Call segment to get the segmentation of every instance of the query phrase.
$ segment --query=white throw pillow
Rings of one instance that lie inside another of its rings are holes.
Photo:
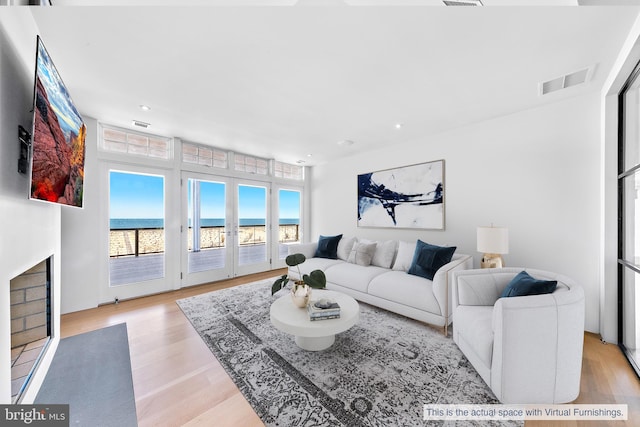
[[[346,238],[343,237],[338,243],[337,252],[337,257],[342,260],[347,261],[355,243],[357,241],[356,237]]]
[[[376,243],[377,245],[371,264],[372,265],[390,269],[393,263],[396,252],[398,242],[392,240],[386,241],[376,241],[365,239],[359,239],[358,242],[369,243]]]
[[[393,270],[404,271],[408,271],[411,265],[414,255],[417,242],[410,242],[400,241],[398,246],[398,250],[395,262],[393,266]]]
[[[347,262],[363,266],[367,266],[370,265],[376,248],[376,243],[368,243],[356,242],[353,247],[347,260]]]
[[[385,268],[390,269],[393,263],[396,252],[397,242],[392,240],[388,240],[390,241],[377,242],[377,247],[372,260],[371,264],[377,266]]]

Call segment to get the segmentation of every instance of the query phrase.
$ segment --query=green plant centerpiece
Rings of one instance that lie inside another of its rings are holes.
[[[297,253],[286,256],[285,263],[289,266],[298,268],[298,277],[302,276],[302,280],[295,280],[292,289],[292,296],[301,294],[306,286],[307,291],[308,288],[323,289],[326,287],[326,276],[322,270],[315,270],[308,274],[301,275],[300,271],[298,266],[306,261],[306,257],[301,253]],[[290,280],[287,274],[285,274],[274,281],[272,288],[272,295],[274,294],[286,286]],[[310,294],[310,290],[306,293]]]

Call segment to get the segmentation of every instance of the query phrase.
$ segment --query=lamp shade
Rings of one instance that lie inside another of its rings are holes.
[[[508,244],[508,229],[505,227],[477,227],[477,250],[482,253],[501,254],[507,254],[509,249]]]

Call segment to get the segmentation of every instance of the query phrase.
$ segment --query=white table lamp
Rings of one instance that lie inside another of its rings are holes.
[[[493,225],[489,227],[477,227],[477,251],[484,253],[481,263],[481,268],[501,268],[505,266],[502,254],[508,254],[508,229],[505,227],[494,227]]]

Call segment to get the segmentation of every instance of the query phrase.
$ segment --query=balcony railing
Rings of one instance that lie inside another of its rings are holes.
[[[110,250],[109,257],[136,256],[147,254],[163,253],[165,245],[165,235],[164,228],[137,228],[135,229],[111,229],[109,242]],[[209,249],[225,247],[226,241],[226,228],[222,226],[205,226],[200,228],[200,249]],[[238,241],[240,246],[266,244],[266,227],[262,225],[255,226],[240,226],[238,232]],[[279,243],[290,243],[299,241],[299,224],[280,224],[279,229]],[[190,226],[188,236],[188,248],[190,252],[193,248],[193,234]]]

